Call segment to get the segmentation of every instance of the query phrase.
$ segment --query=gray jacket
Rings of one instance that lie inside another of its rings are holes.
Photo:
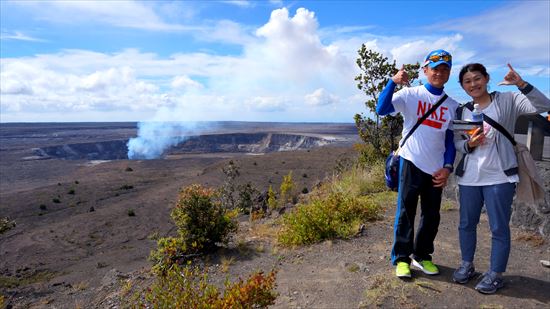
[[[513,136],[514,131],[517,118],[522,115],[527,114],[535,114],[550,111],[550,99],[548,98],[536,88],[529,84],[518,92],[496,92],[491,93],[497,114],[495,121],[501,125]],[[518,173],[517,160],[513,145],[502,133],[496,131],[496,138],[497,150],[504,173],[508,176],[514,175]],[[460,134],[456,134],[454,139],[456,150],[464,154],[462,160],[458,165],[456,171],[456,176],[462,176],[467,165],[468,158],[467,154],[475,150],[467,147],[467,140]],[[456,115],[457,119],[463,120],[463,115],[462,111],[468,103],[458,106]]]

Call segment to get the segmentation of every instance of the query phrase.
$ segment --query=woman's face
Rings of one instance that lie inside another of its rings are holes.
[[[471,72],[466,72],[463,77],[462,84],[463,89],[465,90],[467,94],[473,98],[481,97],[487,93],[487,86],[489,78],[484,76],[481,72],[477,71]]]

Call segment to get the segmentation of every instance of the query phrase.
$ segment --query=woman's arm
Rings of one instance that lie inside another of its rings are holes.
[[[550,110],[550,99],[543,94],[536,88],[523,80],[519,74],[518,74],[508,62],[509,71],[505,76],[503,81],[498,84],[501,85],[513,85],[517,86],[521,93],[514,93],[513,98],[514,105],[518,114],[520,115],[525,114],[533,114],[545,112]]]
[[[526,87],[520,88],[521,93],[514,93],[513,100],[517,110],[518,114],[534,114],[546,112],[550,109],[550,99],[547,97],[535,87],[528,83],[526,83]]]

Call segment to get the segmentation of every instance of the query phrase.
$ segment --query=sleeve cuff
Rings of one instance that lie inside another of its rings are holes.
[[[526,82],[526,85],[522,88],[518,88],[521,92],[521,93],[525,95],[529,93],[534,88],[530,83]]]

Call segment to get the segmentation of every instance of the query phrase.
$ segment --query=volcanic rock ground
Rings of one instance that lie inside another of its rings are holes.
[[[19,125],[7,128],[4,124],[0,128],[0,217],[8,217],[16,223],[15,227],[0,235],[0,294],[5,296],[6,305],[16,308],[115,308],[120,306],[120,296],[125,294],[128,280],[138,287],[150,282],[148,254],[156,245],[154,237],[173,235],[175,230],[168,215],[181,187],[194,183],[217,187],[223,180],[222,169],[231,159],[240,167],[239,181],[253,183],[258,189],[278,188],[284,175],[291,171],[298,188],[311,188],[334,173],[336,167],[356,157],[351,145],[354,127],[347,125],[279,124],[275,125],[226,123],[224,127],[217,127],[218,132],[290,132],[342,138],[328,146],[259,155],[221,152],[204,154],[198,153],[174,152],[158,160],[68,160],[36,157],[36,148],[68,144],[126,139],[135,135],[135,124]],[[427,276],[417,271],[413,272],[414,279],[407,282],[396,279],[389,263],[394,205],[388,205],[384,220],[368,224],[363,233],[349,240],[334,240],[300,248],[284,249],[274,246],[272,234],[243,218],[240,223],[240,231],[230,245],[204,259],[211,267],[211,279],[219,284],[227,277],[233,280],[259,270],[277,269],[277,299],[274,308],[355,308],[359,307],[452,308],[550,308],[550,269],[542,266],[539,260],[550,260],[550,248],[547,241],[532,233],[513,228],[512,252],[506,277],[507,285],[495,295],[482,295],[474,290],[475,282],[457,286],[449,280],[460,258],[456,228],[458,221],[456,206],[443,212],[434,258],[443,273],[437,276]],[[490,240],[486,215],[482,215],[475,263],[480,272],[487,270]],[[541,162],[543,172],[550,170],[550,161]]]

